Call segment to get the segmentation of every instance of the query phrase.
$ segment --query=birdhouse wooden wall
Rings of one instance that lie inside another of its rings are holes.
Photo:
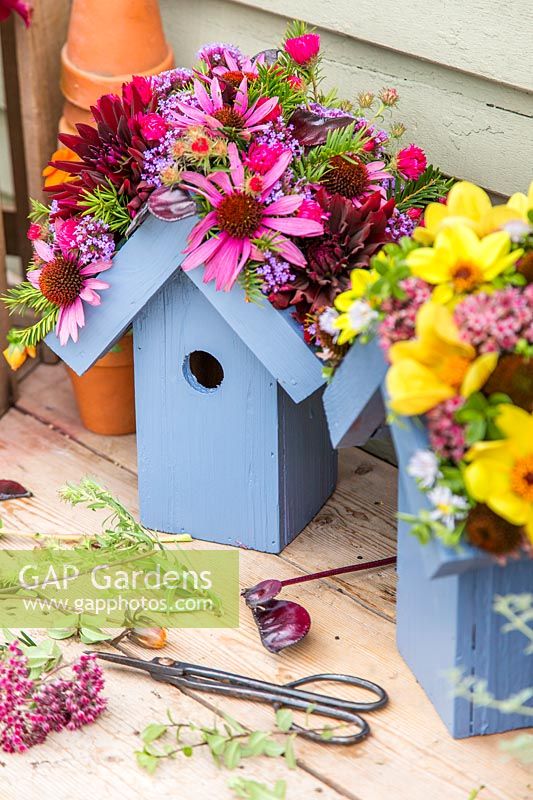
[[[533,670],[533,655],[526,653],[528,642],[518,630],[504,631],[506,619],[492,611],[496,596],[531,592],[533,585],[533,564],[530,559],[511,560],[505,565],[497,564],[488,554],[466,545],[458,552],[433,541],[423,546],[410,532],[408,523],[400,521],[398,535],[397,639],[399,651],[424,689],[452,735],[457,738],[501,732],[531,725],[531,716],[489,709],[454,694],[453,669],[459,669],[465,676],[487,681],[487,688],[497,699],[502,700],[531,686]],[[428,447],[425,431],[412,420],[403,418],[391,428],[400,464],[399,511],[416,515],[422,507],[429,508],[429,502],[406,472],[407,463],[415,450]]]
[[[196,537],[278,553],[310,521],[334,489],[336,478],[336,454],[330,443],[319,389],[297,405],[185,273],[178,272],[150,301],[134,321],[134,332],[140,508],[143,525],[168,532],[187,532]]]

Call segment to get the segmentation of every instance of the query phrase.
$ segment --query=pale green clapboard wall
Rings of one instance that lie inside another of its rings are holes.
[[[401,92],[401,105],[397,117],[409,125],[405,142],[415,141],[426,149],[431,160],[450,174],[478,182],[495,193],[506,194],[525,189],[533,173],[533,50],[531,46],[533,15],[531,0],[379,0],[268,0],[161,0],[165,29],[175,52],[177,64],[193,65],[197,48],[209,41],[230,41],[251,53],[274,45],[281,38],[287,18],[299,17],[318,27],[321,32],[328,85],[337,84],[343,96],[354,97],[360,90],[394,86]],[[0,95],[0,193],[9,196],[12,191],[4,105]]]
[[[230,41],[253,53],[279,42],[288,18],[297,17],[317,26],[321,34],[326,71],[326,86],[337,84],[343,96],[354,97],[360,90],[394,86],[401,92],[401,105],[397,117],[409,125],[405,142],[414,140],[425,148],[430,159],[451,175],[476,181],[495,193],[506,194],[525,189],[533,175],[533,50],[531,46],[533,15],[531,0],[370,0],[161,0],[165,29],[174,48],[177,63],[191,65],[200,44],[211,41]]]

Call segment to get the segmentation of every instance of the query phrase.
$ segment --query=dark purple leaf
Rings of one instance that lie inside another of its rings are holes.
[[[153,191],[148,200],[148,207],[150,212],[157,218],[164,221],[175,221],[196,213],[196,204],[187,193],[180,189],[165,187],[163,186]]]
[[[253,58],[253,60],[257,59],[260,55],[264,57],[264,64],[270,66],[276,63],[278,59],[280,52],[277,48],[271,48],[258,52]]]
[[[279,653],[282,649],[300,642],[307,634],[311,625],[311,619],[307,610],[295,602],[278,600],[269,600],[259,607],[252,607],[252,614],[257,625],[263,646],[272,653]]]
[[[15,481],[4,479],[0,479],[0,501],[4,501],[17,498],[27,497],[31,497],[33,494],[19,483]]]
[[[307,147],[324,144],[329,132],[335,130],[346,127],[350,124],[354,122],[354,117],[348,115],[330,118],[324,116],[318,113],[305,109],[296,109],[289,120],[290,124],[294,126],[293,135],[299,142],[302,146]]]
[[[272,599],[278,595],[282,588],[282,583],[278,580],[264,580],[253,587],[249,589],[244,590],[242,594],[248,607],[253,608],[263,605],[267,601]]]

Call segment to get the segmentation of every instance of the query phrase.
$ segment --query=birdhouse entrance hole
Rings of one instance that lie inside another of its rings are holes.
[[[183,367],[184,376],[187,381],[192,387],[198,391],[214,391],[219,388],[224,378],[224,372],[221,364],[214,356],[205,351],[198,350],[190,353],[185,359]]]

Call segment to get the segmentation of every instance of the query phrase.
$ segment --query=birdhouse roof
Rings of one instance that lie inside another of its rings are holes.
[[[160,221],[150,214],[115,256],[113,268],[106,273],[105,280],[111,285],[102,294],[102,303],[99,307],[85,306],[86,324],[80,331],[78,343],[70,341],[62,347],[54,333],[47,335],[46,342],[77,374],[82,374],[113,346],[131,324],[134,318],[180,266],[187,237],[198,218],[193,216],[172,222]],[[323,384],[321,363],[303,339],[302,334],[289,313],[276,310],[266,299],[261,305],[246,302],[243,290],[237,284],[228,292],[216,291],[214,283],[203,283],[203,267],[185,273],[189,278],[295,402],[301,402]]]

